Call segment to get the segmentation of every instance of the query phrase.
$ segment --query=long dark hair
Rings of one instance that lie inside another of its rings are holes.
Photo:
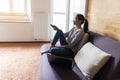
[[[85,18],[82,14],[78,14],[76,15],[78,19],[79,20],[83,21],[80,23],[83,24],[84,22],[84,24],[83,28],[84,32],[88,32],[88,22],[86,18],[85,20]]]

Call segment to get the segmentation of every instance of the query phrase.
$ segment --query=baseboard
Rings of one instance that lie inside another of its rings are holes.
[[[50,41],[0,41],[0,43],[50,43]]]

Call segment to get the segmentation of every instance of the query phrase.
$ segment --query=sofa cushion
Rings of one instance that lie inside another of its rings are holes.
[[[103,51],[92,44],[92,43],[89,42],[87,43],[79,50],[74,59],[75,61],[75,62],[84,75],[89,78],[92,79],[94,76],[99,70],[107,61],[111,56],[111,54],[109,54]]]
[[[83,45],[87,42],[89,37],[88,33],[85,33],[80,42],[78,46],[78,50],[76,51],[79,51]]]
[[[76,51],[75,54],[76,56],[76,54],[81,48],[88,40],[89,36],[88,33],[84,33],[84,35],[83,36],[74,49]]]

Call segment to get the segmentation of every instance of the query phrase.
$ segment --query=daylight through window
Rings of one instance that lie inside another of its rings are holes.
[[[29,19],[30,13],[30,0],[0,0],[0,21],[7,22],[26,22],[30,21],[30,17]]]

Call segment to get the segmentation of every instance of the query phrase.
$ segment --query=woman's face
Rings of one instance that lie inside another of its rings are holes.
[[[73,21],[74,25],[76,25],[80,24],[80,21],[82,20],[78,20],[78,19],[77,15]]]

